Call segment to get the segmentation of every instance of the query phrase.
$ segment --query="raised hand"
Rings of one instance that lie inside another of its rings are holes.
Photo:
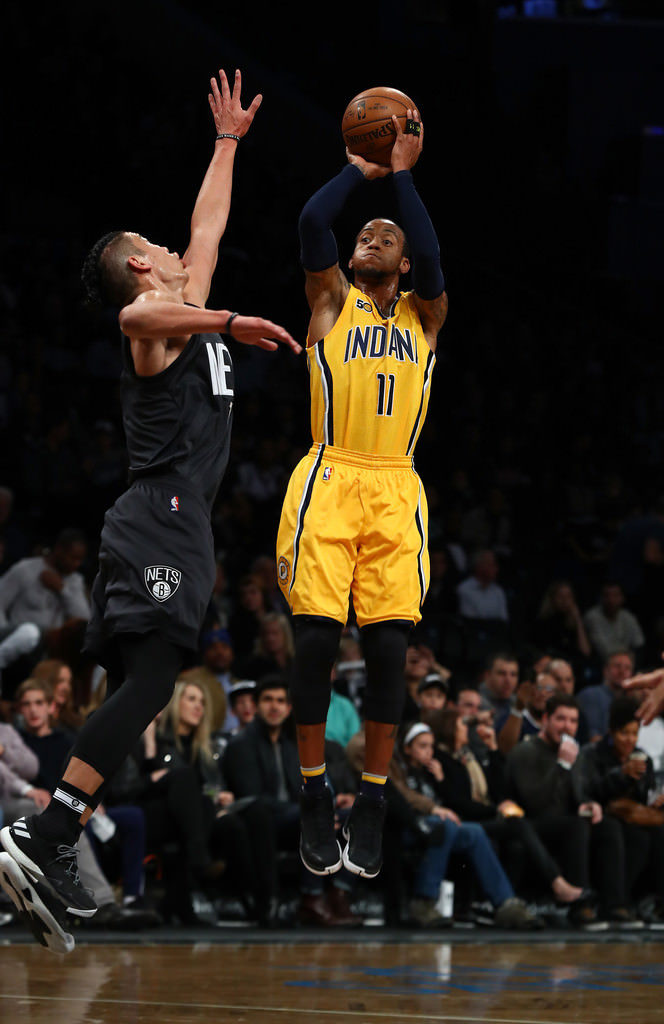
[[[411,122],[419,129],[412,132],[404,131],[396,115],[391,116],[396,133],[396,138],[391,155],[391,170],[395,172],[412,168],[419,158],[423,146],[424,128],[417,110],[409,108],[406,113],[407,122]]]
[[[226,74],[222,68],[219,72],[219,86],[214,78],[210,79],[211,89],[208,98],[214,119],[217,134],[227,134],[236,135],[241,138],[246,134],[262,101],[262,95],[258,94],[252,101],[248,108],[244,110],[241,105],[241,73],[239,69],[235,72],[234,86],[231,92]]]

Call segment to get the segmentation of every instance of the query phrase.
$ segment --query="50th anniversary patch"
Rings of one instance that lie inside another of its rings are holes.
[[[160,602],[164,602],[176,592],[180,584],[182,573],[174,567],[153,565],[144,568],[144,579],[147,590],[154,599]]]

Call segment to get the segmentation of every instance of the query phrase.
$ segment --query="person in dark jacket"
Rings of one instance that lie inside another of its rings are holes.
[[[300,835],[300,809],[299,798],[301,783],[299,755],[291,727],[291,707],[287,682],[281,674],[269,674],[258,680],[256,690],[257,711],[254,719],[239,733],[231,738],[223,754],[222,765],[228,784],[238,798],[258,795],[269,811],[276,838],[277,850],[297,852]],[[343,868],[331,880],[331,885],[325,888],[321,879],[301,864],[299,880],[300,898],[298,916],[301,923],[321,925],[325,927],[360,925],[362,919],[350,911],[350,895],[353,885]]]
[[[457,709],[445,709],[428,715],[426,720],[433,730],[435,741],[434,756],[442,764],[443,776],[438,788],[446,806],[455,811],[461,820],[479,822],[495,845],[516,892],[521,890],[534,869],[538,879],[549,887],[558,903],[571,903],[581,897],[583,889],[569,883],[517,803],[507,798],[504,771],[504,757],[495,744],[489,751],[487,766],[482,767],[468,745],[468,727],[462,714]]]
[[[572,770],[573,780],[581,798],[597,801],[608,814],[624,814],[620,821],[624,845],[625,884],[627,895],[635,902],[639,896],[654,897],[654,904],[647,910],[646,917],[651,927],[664,929],[664,877],[660,868],[664,860],[664,814],[660,809],[664,804],[664,794],[658,793],[652,760],[637,744],[640,722],[637,716],[639,701],[628,695],[616,697],[609,708],[609,732],[595,744],[588,744],[582,748]],[[626,808],[621,812],[612,802],[626,800],[636,803],[636,808]],[[651,806],[652,824],[645,824],[646,814],[633,813]]]

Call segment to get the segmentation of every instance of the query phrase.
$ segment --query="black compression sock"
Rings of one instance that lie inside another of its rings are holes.
[[[82,829],[80,817],[88,807],[94,807],[96,802],[90,795],[68,783],[61,782],[55,791],[48,807],[38,816],[34,820],[34,827],[37,834],[43,839],[49,841],[59,841],[73,846],[80,836]]]

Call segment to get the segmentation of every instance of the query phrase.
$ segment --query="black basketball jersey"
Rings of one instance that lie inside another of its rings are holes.
[[[131,480],[162,475],[181,479],[183,486],[189,485],[211,507],[228,462],[234,393],[234,372],[230,353],[219,334],[194,334],[180,354],[166,369],[150,377],[139,377],[135,371],[129,339],[123,336],[123,355],[124,367],[121,379],[121,400]]]

